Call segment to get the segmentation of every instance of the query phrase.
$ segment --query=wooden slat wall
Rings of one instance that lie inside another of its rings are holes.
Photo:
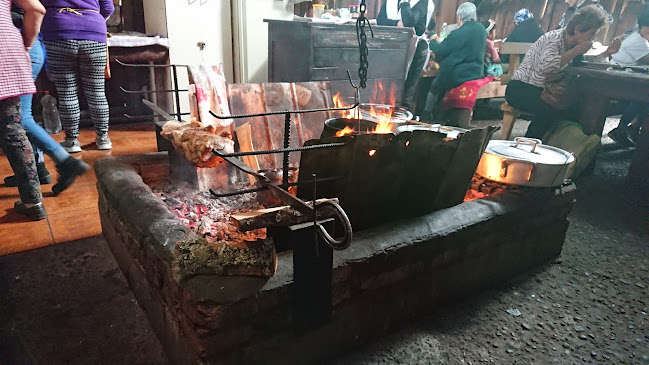
[[[493,19],[497,22],[497,38],[504,38],[514,29],[513,14],[521,8],[529,8],[540,22],[542,29],[546,31],[555,29],[567,7],[564,0],[471,0],[478,4],[478,15],[480,20]],[[615,22],[610,26],[601,30],[596,39],[605,44],[609,44],[613,38],[622,34],[628,29],[633,28],[638,16],[643,11],[649,10],[649,6],[642,4],[642,0],[600,0],[601,5],[615,18]],[[455,12],[458,5],[468,0],[434,0],[435,6],[435,17],[437,24],[437,31],[439,31],[443,22],[455,23]],[[368,17],[375,18],[384,0],[367,0]],[[312,1],[296,4],[296,14],[302,13],[311,7]],[[336,0],[336,6],[340,7],[358,3],[358,0]],[[326,0],[321,0],[316,3],[326,3]]]
[[[497,38],[504,38],[514,29],[513,14],[521,8],[527,8],[531,10],[543,29],[547,31],[555,29],[567,7],[564,0],[483,0],[478,7],[478,15],[480,20],[492,18],[497,22]],[[613,38],[622,34],[628,29],[633,28],[638,16],[643,10],[642,0],[600,0],[601,5],[616,19],[612,25],[601,30],[596,39],[605,44],[610,43]]]
[[[307,82],[305,83],[275,83],[253,84],[228,84],[227,88],[230,111],[234,114],[252,114],[288,110],[305,110],[332,107],[331,95],[329,91],[329,84],[324,82]],[[284,133],[284,115],[274,115],[262,117],[235,119],[231,127],[233,132],[238,127],[246,123],[250,124],[252,142],[255,150],[266,150],[282,148]],[[302,146],[305,141],[319,137],[323,129],[323,122],[332,116],[328,111],[315,113],[292,115],[291,134],[291,147]],[[282,166],[282,155],[278,154],[256,156],[261,169],[270,169]],[[299,153],[290,153],[290,162],[295,167],[299,160]]]

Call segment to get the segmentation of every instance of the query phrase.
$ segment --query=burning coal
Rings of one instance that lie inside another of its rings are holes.
[[[232,214],[265,208],[257,200],[256,193],[251,193],[216,199],[211,199],[209,192],[200,192],[185,186],[154,191],[154,195],[162,200],[176,216],[194,232],[212,243],[220,243],[233,244],[244,241],[255,241],[259,238],[266,238],[266,229],[261,229],[241,233],[229,219]]]

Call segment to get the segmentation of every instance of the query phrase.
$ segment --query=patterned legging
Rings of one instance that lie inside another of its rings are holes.
[[[20,106],[20,101],[19,97],[8,98],[0,101],[0,146],[6,155],[11,166],[18,181],[18,185],[21,201],[26,204],[36,204],[41,202],[42,198],[35,160],[33,148],[27,137],[21,121]]]
[[[79,79],[88,104],[95,131],[99,134],[107,134],[109,119],[109,108],[105,93],[106,44],[94,41],[82,40],[58,40],[45,42],[47,53],[49,69],[55,83],[60,100],[59,105],[62,124],[66,137],[75,138],[79,135],[80,110],[79,103]]]

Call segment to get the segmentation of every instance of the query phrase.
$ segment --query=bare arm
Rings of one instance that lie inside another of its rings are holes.
[[[46,11],[45,9],[39,0],[13,0],[13,2],[22,8],[25,12],[23,22],[23,38],[25,47],[30,47],[39,34],[42,21]]]
[[[562,67],[567,64],[573,61],[573,59],[588,52],[591,48],[593,43],[592,41],[586,41],[588,42],[583,42],[576,45],[576,46],[562,54],[561,57],[560,66]]]

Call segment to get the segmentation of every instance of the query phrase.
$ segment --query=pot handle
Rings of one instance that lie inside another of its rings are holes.
[[[529,152],[534,153],[538,153],[535,150],[537,146],[542,144],[541,140],[536,138],[516,137],[515,140],[516,144],[515,142],[514,148],[518,148],[519,144],[522,142],[528,143],[533,145],[532,150]]]
[[[527,181],[531,181],[533,176],[532,176],[536,163],[531,161],[514,160],[504,159],[501,162],[501,172],[500,176],[504,178],[507,177],[508,172],[508,168],[511,164],[516,163],[525,164],[530,166],[530,168],[529,173],[527,177]]]

